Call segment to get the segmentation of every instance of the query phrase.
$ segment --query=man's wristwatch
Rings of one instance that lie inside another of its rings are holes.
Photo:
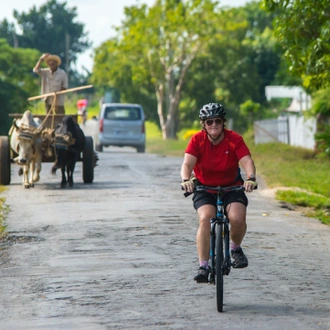
[[[248,180],[256,182],[256,179],[254,175],[250,175],[248,178]]]

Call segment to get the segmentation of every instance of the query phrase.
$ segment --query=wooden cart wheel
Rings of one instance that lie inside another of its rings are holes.
[[[93,147],[93,141],[92,137],[86,135],[85,140],[85,146],[83,152],[83,160],[82,158],[83,165],[82,170],[83,168],[83,179],[84,183],[92,183],[94,178],[94,171],[95,155]]]
[[[9,138],[6,136],[0,136],[0,185],[9,185],[10,183],[11,177],[11,168],[10,155],[10,151]]]

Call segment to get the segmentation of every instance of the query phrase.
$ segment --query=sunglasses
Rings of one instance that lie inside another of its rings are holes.
[[[211,120],[206,120],[205,122],[207,126],[212,126],[214,122],[216,125],[220,125],[224,122],[223,121],[222,119],[209,119]]]

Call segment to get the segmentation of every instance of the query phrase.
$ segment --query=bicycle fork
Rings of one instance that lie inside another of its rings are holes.
[[[216,218],[211,218],[210,220],[211,224],[210,237],[210,282],[211,284],[215,284],[215,243],[216,239],[215,234],[215,226]]]
[[[224,255],[223,274],[225,275],[229,275],[231,267],[230,245],[230,241],[229,228],[228,218],[225,218],[224,221],[223,229],[224,241]]]

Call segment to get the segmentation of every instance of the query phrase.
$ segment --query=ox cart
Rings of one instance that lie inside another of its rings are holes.
[[[42,122],[40,132],[42,132],[42,162],[55,162],[55,153],[51,151],[53,140],[53,132],[56,125],[62,122],[62,118],[66,115],[56,114],[51,111],[46,115],[34,115]],[[14,163],[14,160],[17,155],[10,145],[10,139],[13,126],[9,132],[8,136],[0,136],[0,185],[9,185],[11,181],[11,163]],[[97,160],[97,155],[94,150],[93,138],[90,136],[85,136],[85,145],[82,152],[80,154],[78,160],[82,162],[82,178],[84,183],[92,183],[94,179],[94,170]],[[13,118],[13,125],[15,121],[23,116],[21,113],[8,114]],[[78,122],[78,115],[70,115],[76,124]],[[68,90],[66,92],[78,89],[89,88],[90,86]],[[41,95],[33,98],[29,98],[29,100],[43,97],[46,95]],[[63,93],[64,91],[56,93]]]

